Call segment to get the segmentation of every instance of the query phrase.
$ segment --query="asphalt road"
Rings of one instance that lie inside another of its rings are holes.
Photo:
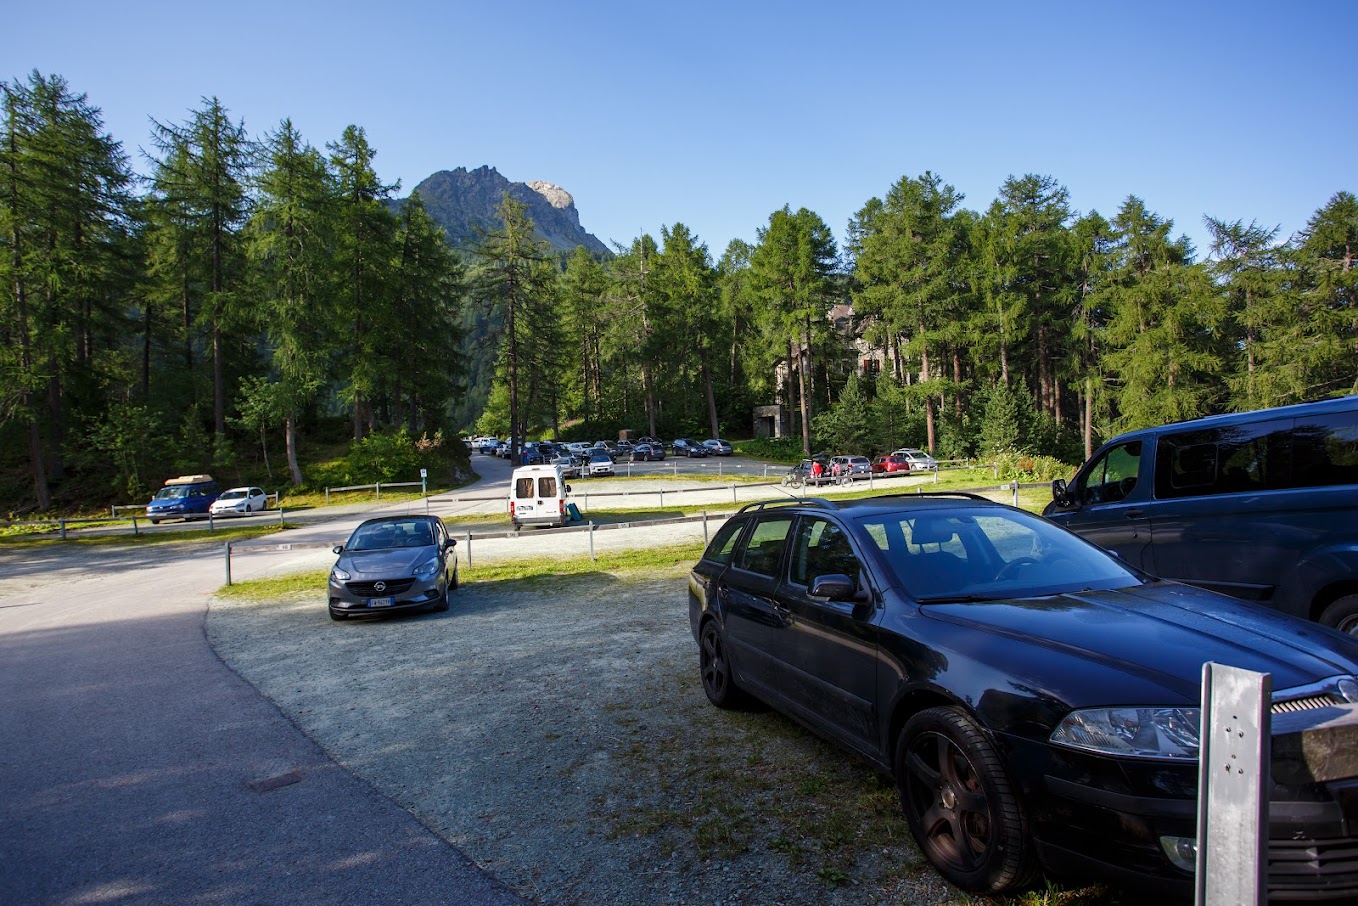
[[[56,547],[0,550],[0,774],[0,903],[14,904],[391,903],[515,904],[524,902],[383,796],[343,769],[217,657],[203,635],[208,596],[222,581],[220,556],[201,544],[122,550]]]
[[[203,634],[208,601],[224,579],[220,544],[206,540],[126,549],[61,545],[0,549],[0,773],[0,902],[7,904],[170,903],[413,903],[506,904],[523,902],[403,810],[342,768],[217,657]],[[357,508],[289,531],[276,539],[298,549],[241,553],[232,564],[238,578],[329,565],[329,544],[341,540],[373,509]],[[524,533],[521,537],[476,542],[478,556],[585,555],[590,533]],[[703,531],[699,524],[598,532],[600,549],[671,542]],[[478,456],[479,485],[459,491],[459,498],[502,494],[510,469],[502,462]],[[503,502],[471,504],[450,499],[428,504],[439,516],[502,511]],[[575,498],[638,485],[591,478],[577,483]],[[709,485],[683,501],[731,505],[732,490]],[[380,511],[425,510],[425,500],[385,505]]]

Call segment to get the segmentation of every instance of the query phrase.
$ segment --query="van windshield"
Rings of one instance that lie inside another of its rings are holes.
[[[159,500],[171,500],[189,497],[190,485],[176,485],[162,488],[155,495],[154,499]]]

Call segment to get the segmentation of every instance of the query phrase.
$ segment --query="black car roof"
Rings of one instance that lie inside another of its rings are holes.
[[[363,521],[359,527],[366,525],[387,522],[402,522],[421,521],[434,522],[441,521],[438,516],[426,515],[408,514],[410,515],[397,515],[374,517]]]
[[[958,491],[936,491],[934,492],[890,494],[844,500],[830,500],[825,498],[813,497],[758,502],[745,505],[735,515],[767,509],[822,510],[833,510],[857,513],[890,511],[935,510],[978,505],[996,507],[1006,506],[975,494]]]

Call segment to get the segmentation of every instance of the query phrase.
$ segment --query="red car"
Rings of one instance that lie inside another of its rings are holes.
[[[879,474],[897,472],[910,472],[910,463],[905,457],[893,455],[884,455],[876,458],[872,463],[872,470],[874,474]]]

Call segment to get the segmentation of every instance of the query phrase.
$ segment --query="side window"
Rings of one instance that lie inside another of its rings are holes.
[[[737,553],[735,563],[739,568],[771,577],[775,576],[792,523],[790,515],[762,519],[755,525],[744,548]]]
[[[1293,435],[1293,465],[1294,487],[1312,487],[1334,485],[1358,484],[1358,412],[1344,412],[1331,415],[1299,419]]]
[[[1091,465],[1084,475],[1077,493],[1079,502],[1084,505],[1122,501],[1135,487],[1139,475],[1142,442],[1138,440],[1119,445],[1107,451]]]
[[[1292,483],[1291,420],[1276,420],[1267,422],[1163,435],[1159,442],[1156,459],[1156,497],[1166,499],[1288,488]]]
[[[557,483],[555,477],[549,476],[544,476],[539,478],[538,483],[538,496],[546,498],[555,497],[557,494]]]
[[[534,481],[532,476],[518,478],[515,483],[515,497],[521,499],[533,497]]]
[[[838,525],[827,520],[818,518],[803,518],[798,529],[794,548],[791,572],[791,582],[803,586],[809,586],[814,579],[820,576],[839,574],[847,575],[856,582],[859,575],[860,566],[846,535]]]
[[[727,521],[719,530],[703,554],[703,559],[722,564],[728,563],[740,534],[740,530],[745,526],[746,521],[733,519]]]

